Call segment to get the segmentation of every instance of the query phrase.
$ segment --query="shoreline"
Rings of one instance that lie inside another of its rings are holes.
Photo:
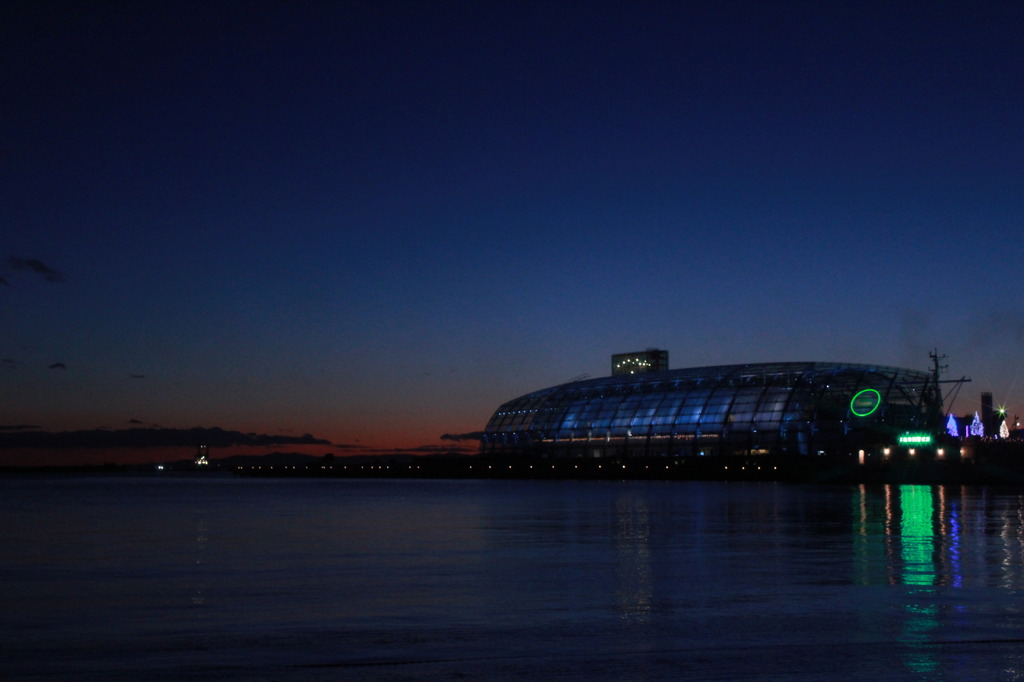
[[[975,442],[945,457],[929,451],[911,454],[904,450],[888,455],[871,455],[861,458],[856,455],[757,455],[664,457],[547,458],[535,455],[490,454],[415,456],[397,454],[347,458],[278,455],[275,459],[254,458],[245,462],[211,459],[208,465],[197,468],[192,462],[180,461],[165,466],[112,464],[71,466],[0,467],[0,474],[140,474],[149,476],[216,475],[274,478],[484,479],[589,480],[677,480],[764,481],[857,484],[1024,485],[1024,442]]]

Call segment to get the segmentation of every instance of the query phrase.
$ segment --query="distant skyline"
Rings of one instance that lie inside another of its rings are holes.
[[[1013,415],[1024,414],[1021,218],[1024,213],[1024,93],[1018,83],[1024,60],[1024,7],[1020,3],[744,2],[151,2],[15,2],[0,7],[0,64],[4,86],[0,268],[0,426],[60,431],[206,427],[283,437],[309,435],[338,444],[337,453],[466,445],[440,437],[480,431],[500,402],[585,374],[605,376],[612,353],[657,347],[669,350],[671,367],[770,361],[842,361],[927,369],[932,348],[948,356],[948,378],[970,377],[953,408],[958,415],[975,411],[984,390]]]

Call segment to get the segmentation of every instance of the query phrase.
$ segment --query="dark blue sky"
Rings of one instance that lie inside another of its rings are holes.
[[[440,434],[479,431],[499,402],[583,374],[607,374],[610,353],[655,346],[669,349],[672,367],[777,360],[849,361],[926,368],[932,347],[949,355],[950,375],[974,377],[959,397],[958,412],[973,411],[983,389],[1016,412],[1024,412],[1021,217],[1024,213],[1024,6],[1017,2],[963,3],[681,2],[13,3],[0,9],[4,128],[0,324],[2,423],[61,429],[152,423],[170,427],[213,426],[264,433],[311,433],[338,443],[390,448],[437,444]],[[24,262],[34,259],[63,276],[52,282]]]

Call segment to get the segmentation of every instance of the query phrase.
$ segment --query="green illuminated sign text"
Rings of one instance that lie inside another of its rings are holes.
[[[904,445],[915,445],[930,444],[933,442],[933,438],[931,434],[923,433],[907,433],[899,436],[898,439],[899,444]]]

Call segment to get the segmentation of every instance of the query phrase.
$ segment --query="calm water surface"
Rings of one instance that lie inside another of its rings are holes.
[[[351,480],[265,480],[210,476],[153,476],[21,476],[0,478],[0,675],[3,679],[148,680],[677,679],[1024,679],[1024,491],[931,486],[807,486],[773,483]]]

